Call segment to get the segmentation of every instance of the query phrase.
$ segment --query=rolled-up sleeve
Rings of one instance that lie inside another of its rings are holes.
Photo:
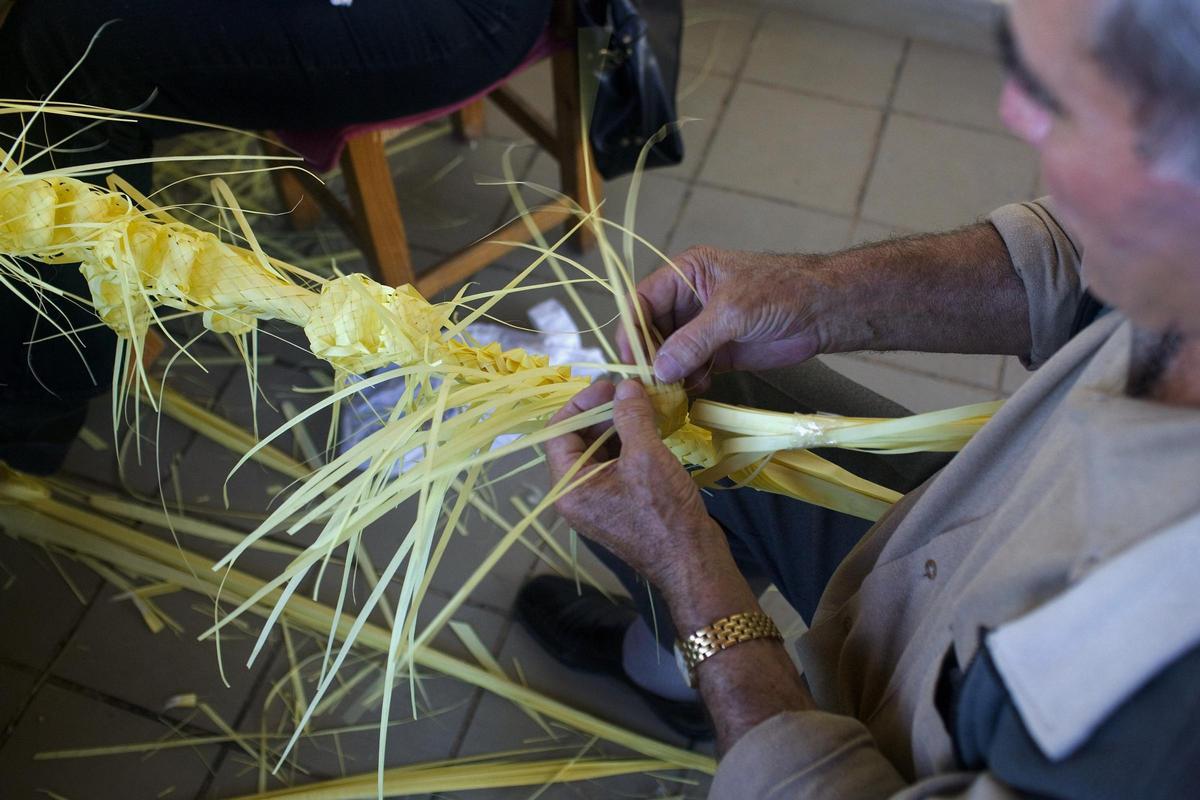
[[[953,772],[937,774],[909,784],[882,753],[865,725],[852,717],[817,711],[780,713],[745,733],[721,760],[708,796],[709,800],[796,800],[800,798],[820,798],[824,800],[950,800],[1016,800],[1024,795],[997,781],[989,773]]]
[[[806,797],[821,798],[886,798],[905,788],[905,781],[878,749],[869,731],[861,722],[850,717],[817,711],[779,714],[758,725],[741,737],[720,762],[709,796],[711,800],[731,798],[755,798],[759,800]]]
[[[1016,271],[1027,293],[1032,346],[1030,353],[1021,360],[1028,368],[1036,368],[1046,361],[1069,340],[1076,310],[1083,292],[1080,268],[1082,255],[1076,244],[1056,218],[1050,198],[1043,198],[1036,201],[1003,206],[992,213],[988,218],[1004,240]]]

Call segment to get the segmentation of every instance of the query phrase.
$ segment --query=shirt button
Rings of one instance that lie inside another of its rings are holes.
[[[937,565],[935,560],[931,559],[925,562],[924,569],[924,576],[930,580],[934,580],[937,575]]]

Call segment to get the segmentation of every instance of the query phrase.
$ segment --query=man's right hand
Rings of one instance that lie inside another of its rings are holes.
[[[710,247],[693,247],[673,259],[680,272],[667,264],[638,284],[639,299],[658,332],[666,338],[653,363],[657,378],[665,382],[684,380],[689,392],[707,389],[711,372],[766,369],[799,363],[825,350],[821,308],[828,302],[827,279],[833,277],[821,270],[819,257],[722,250]],[[621,342],[625,357],[629,358],[628,342]]]

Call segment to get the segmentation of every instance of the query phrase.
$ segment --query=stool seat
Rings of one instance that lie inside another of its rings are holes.
[[[512,72],[471,96],[447,105],[410,115],[387,120],[354,124],[333,128],[275,130],[275,134],[281,143],[304,158],[307,164],[317,172],[326,172],[334,168],[350,140],[372,132],[404,130],[445,117],[484,98],[533,65],[570,46],[558,38],[548,29],[543,32],[530,51]]]
[[[575,0],[555,0],[549,25],[517,67],[502,79],[472,95],[450,104],[404,117],[325,129],[274,131],[278,143],[267,147],[272,154],[299,153],[314,171],[325,172],[341,161],[349,204],[344,203],[306,170],[273,170],[270,174],[295,227],[312,226],[323,210],[331,216],[361,248],[378,281],[392,286],[410,284],[427,297],[468,278],[511,250],[505,242],[529,242],[538,233],[572,221],[578,213],[594,213],[602,200],[602,182],[594,167],[583,123]],[[528,219],[519,219],[462,249],[418,275],[413,270],[405,228],[384,146],[383,131],[408,128],[452,114],[460,138],[478,138],[483,132],[483,101],[486,97],[559,162],[561,197],[532,210]],[[554,98],[553,123],[505,85],[515,76],[547,57],[551,62]],[[585,225],[572,236],[578,250],[587,249],[593,237]]]

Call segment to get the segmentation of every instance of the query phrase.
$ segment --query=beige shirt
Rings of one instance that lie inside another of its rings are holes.
[[[1132,341],[1131,324],[1114,311],[1067,343],[1080,288],[1080,255],[1043,202],[1003,207],[992,215],[1029,293],[1033,348],[1028,362],[1041,367],[943,472],[907,497],[869,532],[831,579],[809,631],[797,645],[809,683],[822,712],[782,713],[748,732],[721,761],[711,798],[1007,797],[1016,795],[991,775],[957,772],[950,737],[933,701],[943,658],[952,647],[960,665],[968,665],[980,645],[980,633],[1022,618],[1082,582],[1113,557],[1184,519],[1200,520],[1200,412],[1128,397],[1125,392]]]

